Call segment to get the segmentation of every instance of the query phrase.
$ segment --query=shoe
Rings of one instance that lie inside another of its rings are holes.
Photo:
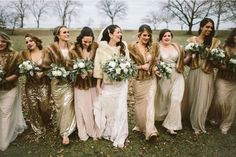
[[[68,145],[70,142],[69,138],[67,137],[69,136],[63,136],[63,142],[62,140],[63,145]]]
[[[176,131],[168,129],[167,132],[171,134],[172,135],[176,135],[178,133]]]
[[[224,129],[221,129],[221,133],[225,135],[228,133],[228,130]]]
[[[201,131],[199,130],[197,130],[195,131],[194,132],[195,135],[200,135],[201,133]]]

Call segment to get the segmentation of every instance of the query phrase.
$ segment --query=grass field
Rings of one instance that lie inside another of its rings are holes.
[[[217,126],[211,126],[208,122],[206,126],[208,133],[206,134],[198,136],[194,135],[189,122],[183,122],[183,130],[179,132],[176,136],[169,135],[161,125],[161,123],[156,123],[156,126],[160,134],[158,141],[153,142],[145,141],[144,135],[131,131],[135,124],[134,117],[134,104],[132,94],[130,90],[128,104],[129,128],[129,134],[128,138],[129,142],[127,148],[119,149],[113,147],[111,142],[104,140],[93,141],[92,138],[85,142],[78,141],[77,132],[71,135],[71,143],[68,147],[61,144],[61,139],[58,133],[53,132],[53,129],[49,128],[45,137],[35,141],[32,130],[28,129],[13,142],[6,151],[0,153],[0,157],[75,157],[79,156],[84,157],[98,156],[105,157],[119,157],[123,156],[128,157],[144,156],[153,157],[157,156],[162,157],[166,156],[173,157],[187,157],[191,156],[196,157],[233,157],[236,153],[236,121],[234,121],[231,129],[227,135],[222,135]],[[16,35],[11,36],[14,44],[14,48],[19,51],[24,48],[24,44],[23,35],[26,33],[33,33],[38,36],[43,40],[45,45],[51,42],[53,38],[51,30],[17,30]],[[190,36],[186,36],[184,32],[178,31],[174,31],[174,40],[184,46],[186,39]],[[137,31],[130,31],[123,31],[124,38],[128,43],[133,40],[135,40]],[[77,30],[71,30],[70,32],[73,42],[80,31]],[[218,37],[223,41],[228,32],[220,32]],[[154,33],[154,39],[156,39],[158,34],[158,31]],[[98,36],[99,31],[95,31],[95,36]]]

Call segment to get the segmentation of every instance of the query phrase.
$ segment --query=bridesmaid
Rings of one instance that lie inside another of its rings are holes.
[[[154,61],[156,56],[157,44],[152,42],[152,31],[149,25],[144,24],[139,27],[138,34],[138,41],[132,42],[129,46],[130,55],[133,61],[137,64],[138,74],[136,78],[133,83],[134,94],[135,100],[135,113],[136,125],[133,130],[142,132],[145,135],[145,139],[148,140],[152,138],[156,138],[158,136],[158,132],[154,124],[155,122],[155,114],[154,101],[156,90],[156,83],[157,81],[155,75],[152,70],[152,68],[155,63]]]
[[[214,76],[213,65],[207,58],[203,58],[199,55],[193,55],[187,52],[187,54],[184,60],[185,64],[190,65],[190,71],[187,80],[187,89],[188,101],[187,105],[188,111],[190,115],[190,121],[195,134],[206,133],[205,124],[208,111],[212,101],[214,89]],[[200,23],[200,27],[198,32],[198,36],[194,36],[186,40],[190,43],[202,44],[210,50],[216,48],[220,45],[220,40],[214,38],[215,30],[214,23],[212,19],[208,18],[204,18]]]
[[[162,78],[158,81],[157,89],[156,106],[156,110],[155,114],[156,116],[156,120],[164,121],[162,125],[165,127],[170,134],[177,134],[176,130],[181,130],[182,128],[181,115],[181,104],[183,97],[185,84],[183,74],[184,70],[183,59],[184,55],[182,50],[178,44],[172,42],[173,35],[171,31],[167,29],[164,29],[160,31],[159,36],[159,40],[160,44],[159,48],[160,54],[160,60],[171,65],[172,68],[171,75],[170,79]]]
[[[34,77],[32,77],[26,76],[25,90],[26,96],[26,102],[28,110],[29,118],[31,126],[36,135],[40,136],[45,135],[46,131],[46,127],[50,121],[51,116],[49,103],[50,97],[50,81],[48,77],[42,72],[50,68],[50,59],[48,51],[45,49],[43,49],[42,42],[39,38],[35,36],[30,34],[26,34],[25,36],[25,40],[27,49],[22,52],[21,55],[22,61],[24,61],[28,60],[34,63],[34,65],[38,67],[41,71],[35,72]]]
[[[60,134],[61,135],[63,139],[62,143],[65,145],[69,144],[69,136],[76,128],[76,124],[73,97],[73,89],[69,82],[68,82],[55,79],[51,81],[51,89],[53,100],[55,101],[57,118],[57,124],[59,128]],[[66,63],[69,58],[69,51],[70,47],[69,40],[69,31],[66,26],[59,26],[55,28],[53,33],[54,37],[54,43],[50,44],[48,48],[50,52],[52,63],[66,67]]]
[[[85,141],[90,137],[94,139],[96,139],[98,133],[98,129],[96,126],[94,118],[93,109],[94,111],[93,103],[97,96],[96,91],[96,81],[97,81],[93,76],[93,71],[90,72],[85,78],[81,75],[82,76],[77,76],[77,78],[74,84],[74,95],[75,113],[77,125],[78,133],[80,140]],[[96,49],[97,49],[98,45],[94,40],[94,35],[92,29],[88,27],[84,27],[81,31],[81,32],[77,38],[77,40],[69,54],[71,60],[81,59],[94,61]]]
[[[236,97],[235,99],[236,91],[236,73],[229,69],[229,66],[228,68],[223,66],[220,66],[216,77],[215,88],[215,93],[213,99],[212,107],[210,108],[214,108],[217,114],[215,118],[216,118],[216,122],[220,122],[220,127],[222,134],[227,134],[233,122],[236,110]],[[236,29],[235,27],[226,40],[223,48],[226,52],[226,55],[229,61],[233,55],[235,58],[236,54]],[[213,110],[210,110],[210,115],[212,111]]]
[[[17,73],[18,65],[20,61],[20,57],[18,53],[14,50],[11,47],[11,41],[9,36],[3,32],[0,32],[0,69],[5,72],[4,73],[4,74],[0,81],[0,137],[0,150],[2,151],[6,150],[10,143],[10,142],[14,141],[18,134],[22,133],[27,127],[25,123],[25,121],[23,117],[21,105],[21,100],[20,87],[18,87],[17,80]]]

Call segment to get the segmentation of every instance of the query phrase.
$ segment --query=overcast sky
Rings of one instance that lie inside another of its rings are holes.
[[[121,28],[126,29],[137,29],[142,23],[141,19],[147,16],[148,12],[153,11],[160,11],[161,13],[161,5],[163,2],[167,2],[167,0],[123,0],[127,5],[128,8],[127,12],[127,16],[123,19],[116,19],[115,24],[118,24]],[[80,28],[88,24],[89,19],[93,21],[90,26],[91,27],[95,28],[99,28],[105,23],[106,25],[110,24],[110,19],[105,16],[100,15],[98,8],[96,6],[99,0],[78,0],[82,5],[79,10],[78,12],[78,16],[77,16],[73,18],[70,26],[73,28]],[[43,16],[40,22],[40,27],[45,28],[51,28],[60,25],[60,20],[55,16]],[[36,22],[35,22],[33,17],[31,16],[27,16],[29,17],[25,19],[25,26],[23,26],[28,28],[32,28],[36,27]],[[181,29],[180,23],[179,25],[176,19],[175,21],[170,22],[169,27],[171,29]],[[220,25],[220,29],[222,29],[232,27],[230,23],[223,23]],[[163,23],[158,26],[158,29],[161,29],[166,27],[167,26]],[[194,30],[198,29],[198,25],[197,25],[193,27],[193,31]],[[7,0],[0,0],[0,2],[6,1]],[[187,29],[187,26],[184,26],[184,29]]]

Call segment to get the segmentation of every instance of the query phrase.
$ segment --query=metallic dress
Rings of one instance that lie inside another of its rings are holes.
[[[48,77],[44,74],[43,74],[42,78],[38,78],[26,76],[25,89],[27,110],[28,114],[28,117],[32,128],[37,135],[41,135],[45,134],[46,130],[46,127],[50,121],[51,116],[50,101],[50,82]],[[33,63],[38,67],[43,71],[44,71],[49,68],[49,62],[50,64],[49,56],[48,52],[46,50],[42,50],[43,56]],[[26,50],[21,53],[22,61],[28,60],[32,61],[29,50]]]
[[[63,137],[64,136],[69,136],[76,128],[75,109],[74,111],[73,89],[70,83],[66,81],[62,81],[56,79],[51,81],[51,89],[52,97],[55,103],[56,121],[58,127],[60,131],[60,135]],[[66,68],[66,64],[68,56],[68,51],[67,53],[63,53],[60,49],[57,42],[54,43],[48,46],[48,48],[50,52],[52,63],[65,66]],[[69,46],[68,44],[68,48],[69,50]]]

